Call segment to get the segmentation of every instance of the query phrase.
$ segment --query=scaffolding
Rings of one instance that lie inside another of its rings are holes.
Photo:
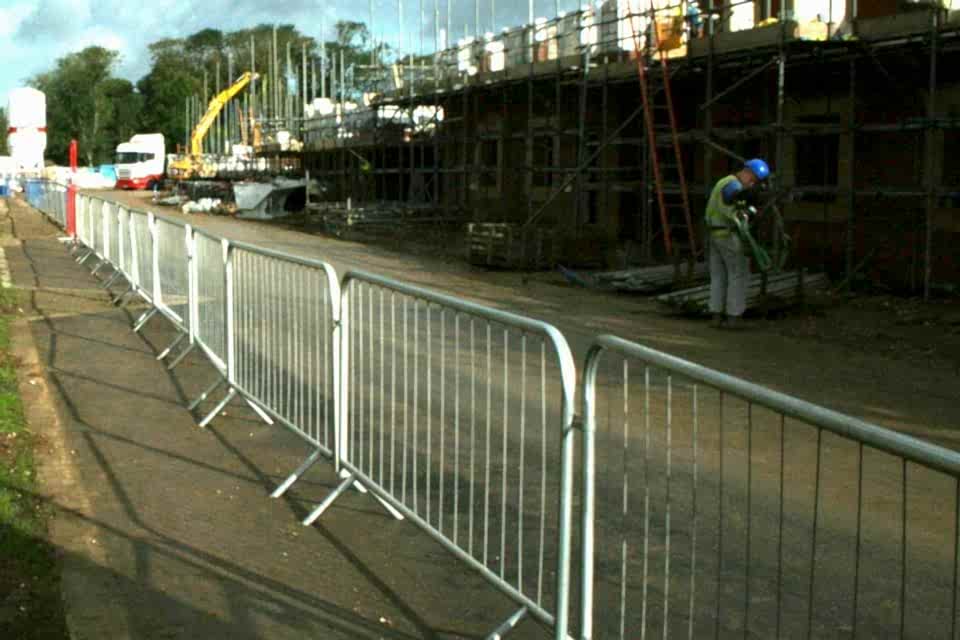
[[[960,187],[945,186],[946,142],[960,126],[951,100],[936,100],[953,79],[943,58],[956,54],[960,19],[939,5],[913,3],[910,11],[879,17],[827,10],[828,21],[791,19],[778,0],[719,3],[622,0],[530,22],[495,34],[476,34],[431,54],[401,56],[378,67],[381,91],[362,102],[351,102],[343,90],[319,112],[305,106],[300,133],[303,167],[328,185],[328,199],[373,205],[379,201],[432,207],[431,219],[510,226],[555,236],[551,244],[568,260],[622,267],[623,263],[655,264],[666,259],[657,242],[665,230],[658,217],[636,74],[638,59],[652,77],[663,71],[650,47],[658,41],[669,57],[684,163],[696,219],[714,182],[748,156],[772,158],[774,177],[769,202],[782,210],[795,244],[794,262],[822,268],[848,284],[864,271],[929,297],[936,283],[957,275],[951,234],[960,233],[953,210]],[[261,156],[278,153],[265,144]],[[341,67],[335,82],[347,82]]]

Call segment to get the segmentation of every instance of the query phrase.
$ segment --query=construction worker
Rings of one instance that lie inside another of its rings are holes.
[[[746,294],[749,275],[749,261],[737,230],[736,215],[744,209],[744,198],[749,191],[766,180],[770,174],[769,166],[763,159],[751,159],[736,173],[720,179],[713,189],[707,204],[705,218],[709,241],[709,259],[711,287],[709,308],[712,315],[712,326],[718,328],[723,327],[736,328],[741,325],[741,317],[746,307]]]

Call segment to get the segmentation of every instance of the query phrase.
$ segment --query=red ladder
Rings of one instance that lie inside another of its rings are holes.
[[[630,27],[633,36],[643,105],[644,118],[657,197],[663,231],[664,242],[667,255],[673,256],[673,242],[672,233],[674,226],[680,226],[681,221],[675,221],[676,213],[682,211],[683,217],[682,223],[686,225],[690,252],[694,258],[698,255],[695,232],[692,220],[686,179],[682,159],[671,87],[667,50],[661,47],[658,40],[654,0],[650,0],[650,10],[647,28],[651,35],[648,39],[646,51],[641,45],[635,22],[636,17],[628,3]],[[655,118],[658,111],[666,111],[668,115],[670,139],[670,145],[661,144],[658,138],[658,128]],[[665,188],[664,169],[675,171],[680,194],[668,194]],[[660,84],[655,75],[648,73],[647,64],[653,57],[649,50],[651,43],[661,64]],[[661,149],[668,149],[667,153],[673,153],[673,164],[661,164],[660,157]],[[665,99],[664,104],[657,105],[653,102],[662,91]],[[679,196],[679,202],[668,203],[668,195]]]

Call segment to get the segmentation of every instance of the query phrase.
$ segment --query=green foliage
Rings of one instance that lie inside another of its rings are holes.
[[[150,72],[139,81],[137,86],[145,106],[141,116],[141,131],[146,132],[158,132],[164,134],[169,146],[186,138],[186,125],[184,116],[185,102],[187,97],[201,92],[202,84],[198,81],[196,70],[184,63],[180,46],[170,41],[163,41],[150,46],[154,61]]]
[[[37,493],[34,451],[39,442],[26,423],[18,390],[15,361],[9,351],[11,318],[17,303],[16,291],[0,288],[0,595],[0,623],[5,637],[29,640],[68,638],[63,609],[55,549],[44,539],[48,513]]]
[[[95,46],[60,58],[53,69],[34,77],[29,83],[46,94],[48,117],[48,157],[59,163],[66,163],[70,140],[75,138],[79,142],[80,150],[89,165],[110,161],[116,144],[122,140],[124,134],[137,129],[142,106],[140,97],[135,94],[131,83],[113,78],[111,73],[119,58],[118,52]]]
[[[303,34],[292,24],[277,25],[261,24],[229,33],[207,28],[183,38],[164,38],[148,44],[152,67],[135,85],[111,75],[120,57],[117,52],[94,46],[58,59],[53,69],[35,76],[29,83],[47,94],[48,114],[48,158],[60,164],[66,163],[70,139],[78,139],[82,158],[90,165],[111,161],[116,145],[136,133],[164,133],[170,147],[185,140],[195,122],[186,122],[186,101],[195,96],[205,105],[218,91],[226,88],[245,71],[256,70],[261,78],[246,91],[245,98],[261,105],[269,104],[277,84],[286,93],[288,73],[309,90],[313,86],[312,69],[321,67],[321,60],[326,58],[327,95],[332,95],[332,69],[339,69],[341,54],[347,79],[348,99],[359,100],[363,92],[382,89],[370,65],[383,66],[394,54],[382,43],[373,51],[371,32],[363,22],[341,21],[334,25],[334,39],[322,43]],[[302,78],[302,57],[307,54],[309,80]],[[278,68],[274,70],[271,52],[275,36]],[[288,47],[291,61],[287,66]]]

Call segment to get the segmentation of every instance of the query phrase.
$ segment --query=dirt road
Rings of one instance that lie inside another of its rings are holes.
[[[842,304],[827,308],[823,314],[757,321],[747,332],[711,331],[704,321],[668,315],[650,298],[606,294],[569,287],[553,275],[494,272],[474,268],[459,260],[417,253],[412,255],[376,246],[302,233],[273,223],[243,221],[225,217],[181,214],[175,209],[151,204],[149,194],[137,192],[99,192],[101,196],[190,222],[198,228],[283,252],[327,260],[341,273],[356,267],[551,322],[565,333],[580,363],[593,335],[611,333],[863,419],[955,447],[960,446],[960,402],[956,402],[960,385],[960,321],[960,306],[941,305],[949,320],[943,326],[920,319],[914,324],[901,322],[894,304],[887,310],[882,302]]]

